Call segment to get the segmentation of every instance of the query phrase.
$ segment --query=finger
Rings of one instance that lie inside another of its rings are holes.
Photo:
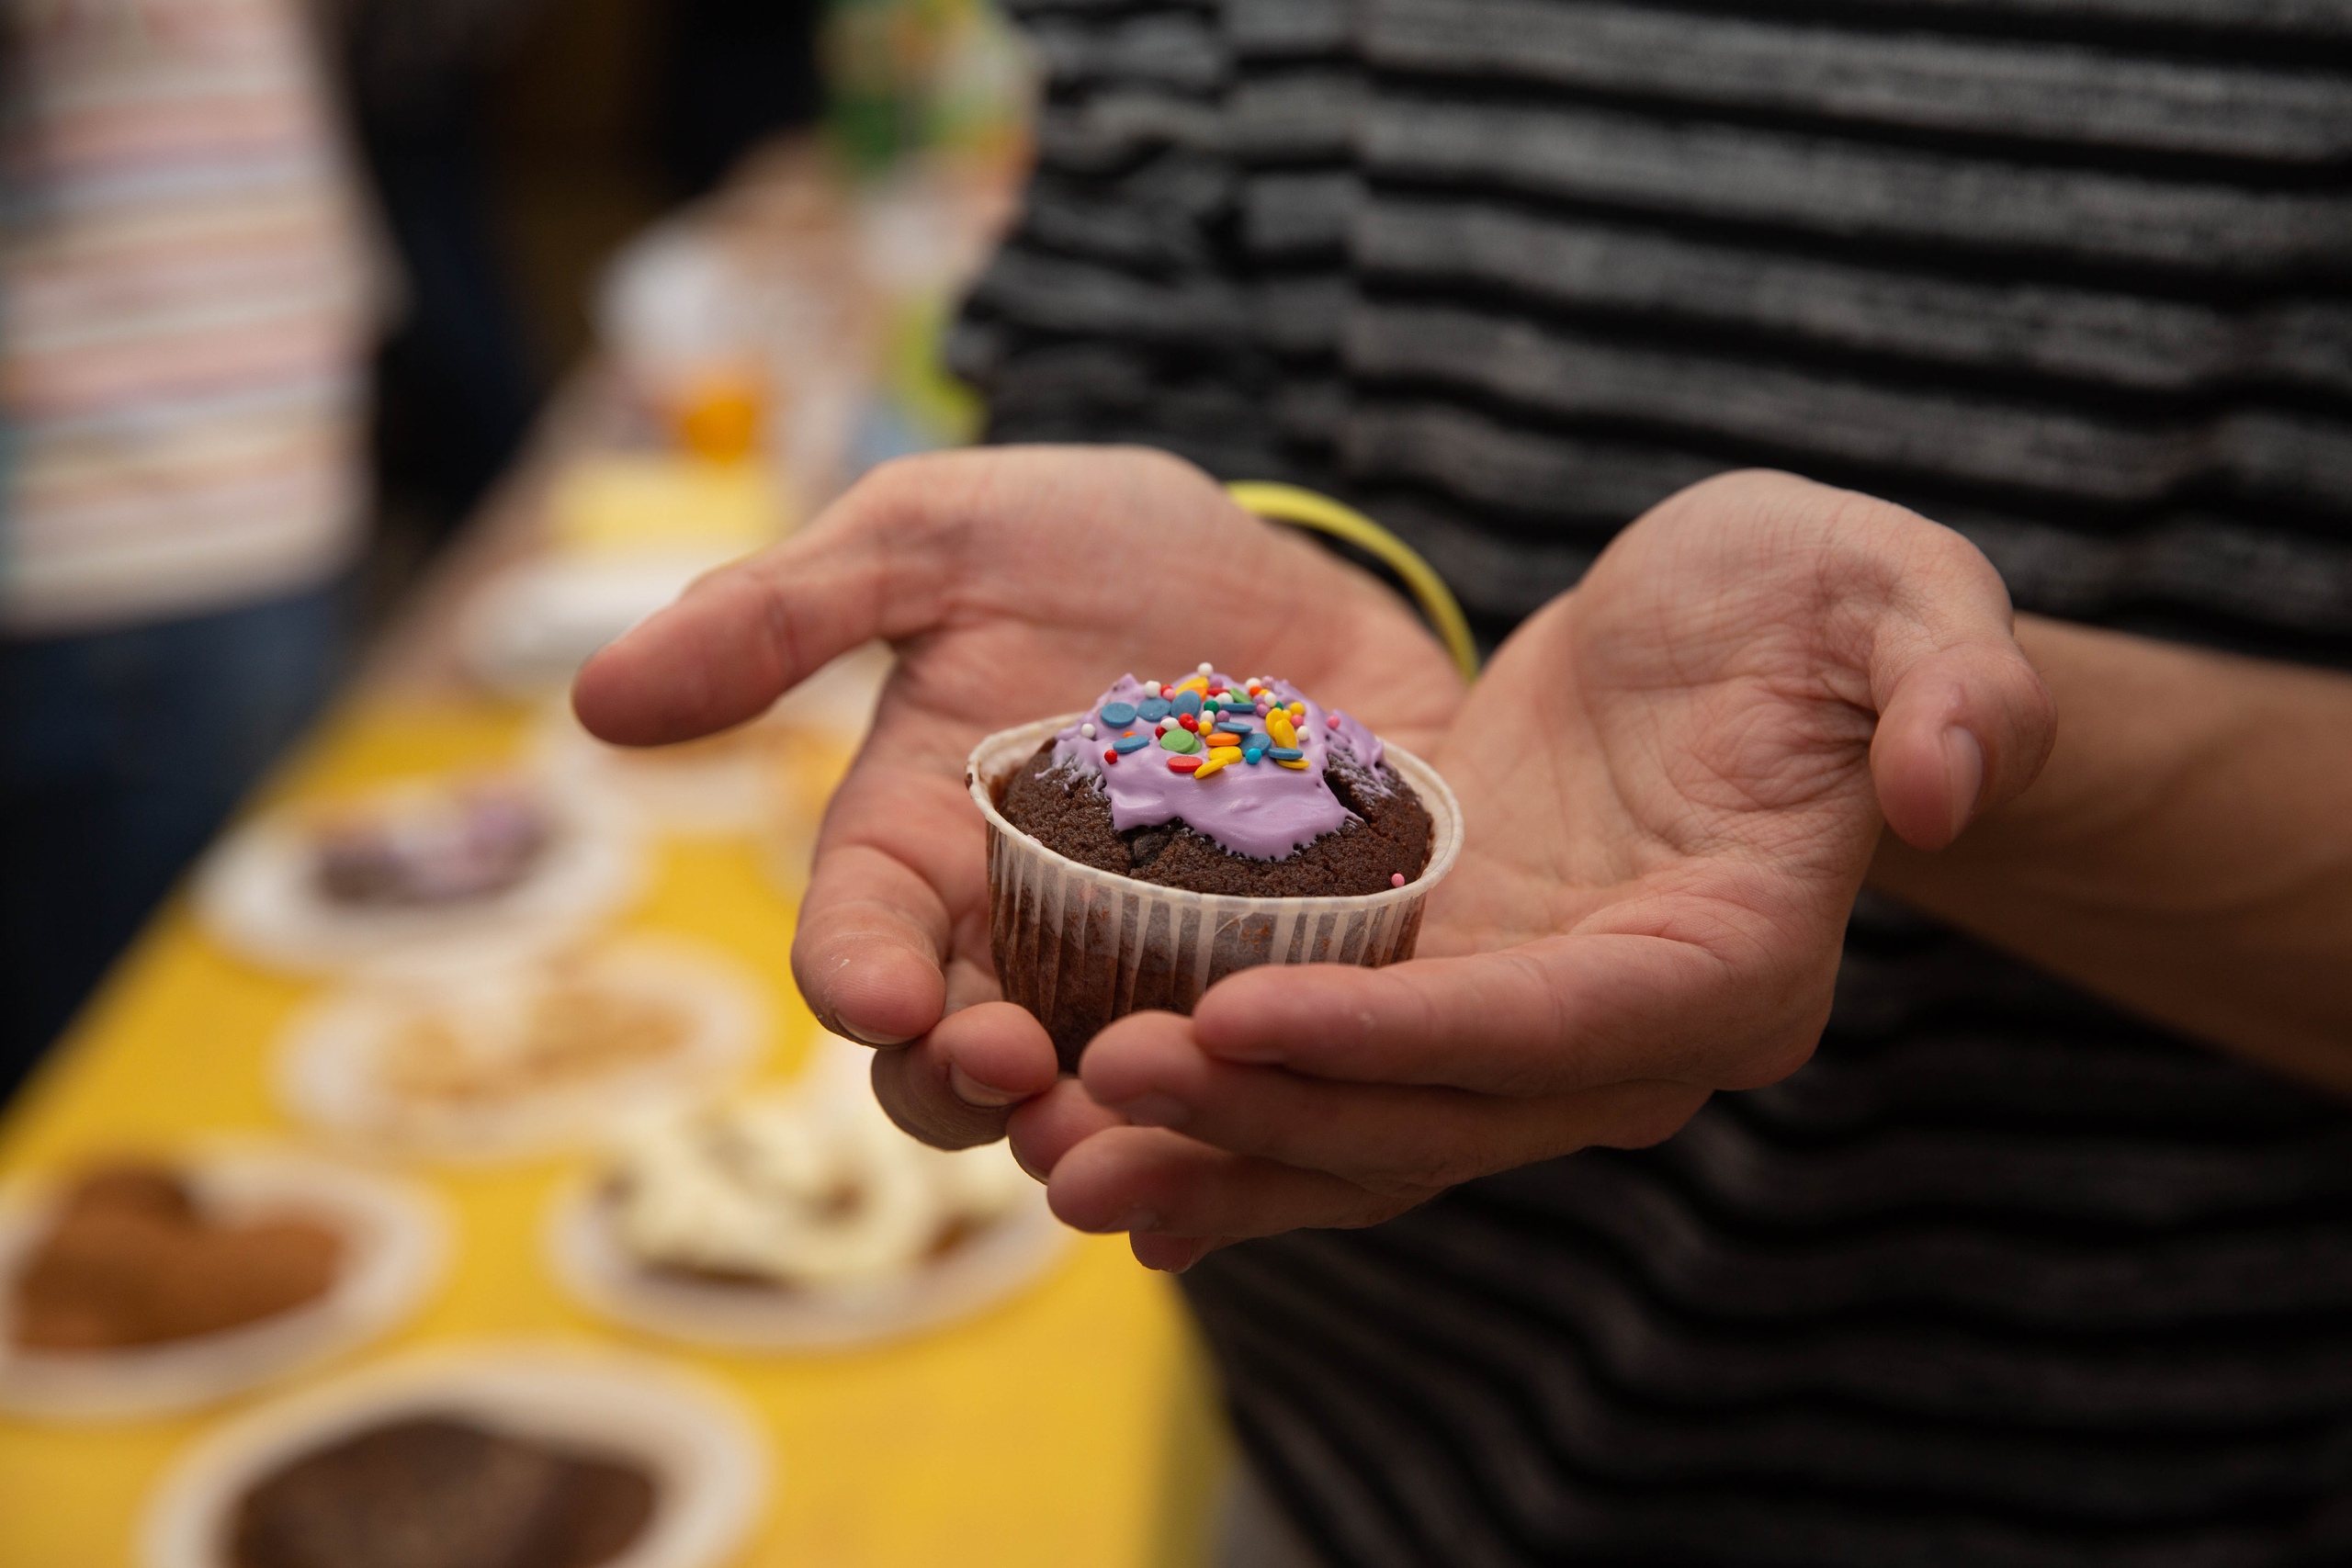
[[[949,916],[936,891],[910,868],[886,853],[863,846],[848,846],[820,859],[811,877],[791,954],[796,981],[819,1020],[834,1032],[876,1046],[899,1046],[926,1032],[941,1020],[945,1007],[944,959]]]
[[[1136,1232],[1129,1235],[1130,1247],[1138,1261],[1148,1268],[1161,1271],[1180,1274],[1185,1272],[1210,1251],[1228,1243],[1231,1238],[1182,1237],[1149,1232]]]
[[[1138,1125],[1167,1127],[1227,1151],[1335,1174],[1371,1190],[1400,1193],[1444,1186],[1593,1145],[1644,1146],[1667,1137],[1703,1103],[1708,1091],[1675,1083],[1634,1082],[1536,1099],[1511,1099],[1439,1088],[1345,1083],[1219,1061],[1199,1047],[1187,1019],[1145,1014],[1116,1022],[1090,1043],[1080,1074],[1091,1097]]]
[[[1125,1125],[1124,1117],[1096,1103],[1074,1078],[1064,1078],[1046,1093],[1014,1109],[1007,1123],[1012,1151],[1023,1168],[1042,1181],[1049,1178],[1066,1154],[1090,1137],[1107,1129]]]
[[[1492,1096],[1534,1099],[1637,1079],[1669,1079],[1711,1089],[1753,1087],[1782,1077],[1808,1056],[1825,1020],[1837,949],[1822,943],[1792,952],[1754,929],[1755,910],[1671,897],[1611,907],[1607,918],[1655,928],[1546,938],[1493,954],[1419,960],[1379,969],[1317,964],[1246,970],[1213,987],[1194,1010],[1194,1037],[1219,1060],[1351,1082],[1448,1087]]]
[[[1048,1180],[1048,1203],[1063,1223],[1088,1233],[1159,1232],[1180,1236],[1238,1238],[1272,1235],[1304,1227],[1350,1227],[1379,1223],[1433,1195],[1436,1190],[1407,1195],[1373,1193],[1326,1173],[1303,1170],[1227,1153],[1162,1129],[1114,1126],[1086,1138],[1064,1153]]]
[[[646,747],[694,738],[750,719],[831,660],[874,638],[907,636],[937,624],[944,590],[956,567],[956,510],[940,500],[940,476],[956,459],[933,457],[885,465],[862,479],[804,532],[755,557],[718,570],[696,581],[673,604],[637,626],[589,660],[573,682],[574,711],[589,732],[614,743]]]
[[[1056,1081],[1056,1060],[1050,1040],[1033,1018],[1021,1009],[1001,1002],[971,1008],[950,1016],[922,1039],[905,1046],[876,1051],[870,1077],[876,1099],[899,1127],[922,1141],[943,1148],[965,1148],[1001,1138],[1015,1106],[1050,1089]]]
[[[2055,737],[2055,707],[2037,671],[2008,635],[2004,601],[2000,632],[1920,652],[1905,639],[1872,666],[1871,678],[1881,712],[1870,755],[1877,795],[1887,824],[1905,841],[1924,851],[1944,848],[1978,816],[2020,793],[2041,771]]]
[[[796,928],[792,962],[802,993],[826,1027],[872,1044],[899,1044],[932,1030],[950,1004],[944,972],[957,953],[986,953],[985,826],[956,777],[861,761],[830,806]]]

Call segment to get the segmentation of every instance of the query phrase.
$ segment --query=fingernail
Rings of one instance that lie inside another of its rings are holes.
[[[1974,815],[1984,780],[1984,758],[1981,745],[1971,731],[1956,726],[1944,730],[1943,749],[1953,797],[1952,830],[1955,837],[1967,827]]]
[[[1157,1231],[1162,1222],[1159,1213],[1147,1208],[1138,1207],[1128,1211],[1112,1228],[1117,1231],[1131,1233]]]
[[[1192,1117],[1192,1108],[1168,1096],[1150,1093],[1114,1107],[1135,1124],[1148,1127],[1175,1128],[1184,1126]]]
[[[840,1032],[854,1040],[876,1048],[894,1048],[907,1043],[916,1037],[912,1035],[892,1035],[857,1030],[842,1022],[840,1026]]]
[[[975,1079],[957,1064],[950,1063],[949,1077],[952,1089],[960,1100],[971,1106],[986,1109],[995,1109],[1012,1104],[1026,1097],[1018,1094],[999,1089]]]

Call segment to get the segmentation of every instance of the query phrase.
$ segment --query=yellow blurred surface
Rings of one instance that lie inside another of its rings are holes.
[[[1121,1238],[1081,1238],[1043,1283],[980,1317],[910,1340],[847,1354],[760,1356],[696,1351],[608,1326],[566,1298],[543,1269],[541,1235],[547,1201],[581,1164],[575,1156],[475,1168],[404,1168],[445,1198],[457,1225],[449,1270],[438,1292],[403,1329],[334,1365],[187,1417],[76,1426],[0,1421],[0,1564],[7,1568],[101,1568],[129,1562],[144,1500],[175,1455],[219,1422],[285,1391],[406,1348],[489,1336],[545,1335],[624,1345],[716,1374],[759,1415],[777,1461],[765,1518],[741,1564],[829,1568],[914,1564],[1187,1564],[1204,1561],[1206,1503],[1224,1468],[1225,1440],[1172,1290],[1133,1262]],[[164,1151],[223,1134],[311,1141],[277,1106],[270,1086],[277,1033],[317,986],[251,968],[208,940],[180,898],[166,908],[0,1132],[0,1179],[114,1151]],[[763,870],[758,845],[742,839],[663,842],[654,880],[617,928],[698,939],[724,949],[764,978],[777,1024],[759,1077],[787,1076],[816,1031],[788,975],[792,908]],[[521,710],[493,707],[396,708],[346,710],[267,795],[311,797],[404,774],[495,763],[514,754],[528,728]]]
[[[772,468],[761,459],[722,460],[691,455],[598,453],[571,458],[561,467],[549,499],[549,542],[558,552],[573,556],[658,552],[691,553],[723,559],[760,550],[789,532],[788,501]]]

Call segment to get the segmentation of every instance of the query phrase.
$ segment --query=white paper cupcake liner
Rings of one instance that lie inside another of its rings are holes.
[[[1413,956],[1428,893],[1452,870],[1461,850],[1461,813],[1451,789],[1431,767],[1398,746],[1385,745],[1385,761],[1419,795],[1433,823],[1430,858],[1419,876],[1403,886],[1351,897],[1232,897],[1160,886],[1085,865],[1055,852],[1006,821],[996,803],[1007,783],[1056,733],[1084,716],[1069,715],[993,734],[974,749],[967,765],[967,785],[987,823],[992,955],[1004,995],[1044,1022],[1067,1069],[1073,1070],[1087,1041],[1112,1021],[1133,1011],[1163,1009],[1189,1014],[1207,988],[1229,974],[1262,964],[1327,963],[1378,967]]]
[[[410,1315],[438,1279],[446,1246],[446,1224],[437,1203],[420,1188],[390,1177],[297,1154],[245,1147],[195,1155],[185,1165],[204,1208],[230,1222],[294,1214],[333,1225],[345,1247],[331,1288],[315,1300],[233,1329],[153,1345],[76,1352],[31,1350],[15,1345],[7,1325],[13,1281],[26,1256],[48,1230],[59,1193],[53,1181],[22,1183],[0,1199],[0,1413],[66,1422],[124,1419],[194,1409],[341,1355],[387,1333]]]
[[[759,1429],[739,1401],[708,1382],[665,1363],[565,1343],[488,1342],[401,1358],[255,1409],[209,1433],[176,1461],[148,1505],[139,1537],[142,1568],[232,1568],[231,1540],[239,1503],[252,1486],[304,1454],[384,1423],[426,1415],[463,1416],[511,1436],[601,1450],[645,1465],[660,1488],[654,1513],[640,1537],[602,1568],[715,1568],[734,1559],[760,1516],[772,1466]]]

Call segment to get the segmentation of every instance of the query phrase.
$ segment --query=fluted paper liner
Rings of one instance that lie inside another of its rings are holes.
[[[1189,1013],[1208,987],[1229,974],[1265,964],[1340,963],[1373,967],[1402,961],[1413,955],[1427,895],[1453,868],[1461,846],[1461,810],[1448,785],[1430,765],[1395,744],[1385,744],[1385,760],[1417,793],[1432,820],[1430,853],[1421,874],[1403,886],[1351,897],[1237,897],[1157,886],[1074,862],[1008,823],[997,798],[1012,776],[1057,732],[1085,716],[1075,714],[992,734],[973,750],[967,767],[967,784],[987,822],[992,956],[1005,996],[1045,1023],[1066,1069],[1074,1070],[1086,1043],[1111,1021],[1133,1011],[1159,1009]]]

